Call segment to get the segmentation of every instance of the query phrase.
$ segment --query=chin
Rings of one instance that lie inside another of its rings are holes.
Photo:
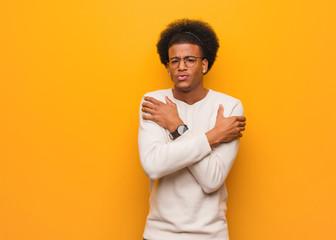
[[[192,89],[191,88],[190,86],[180,86],[175,84],[174,87],[175,89],[183,92],[188,92]]]

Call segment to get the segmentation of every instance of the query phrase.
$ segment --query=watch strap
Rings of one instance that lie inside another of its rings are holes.
[[[185,132],[189,129],[188,128],[187,125],[179,125],[175,131],[170,133],[169,136],[172,140],[174,140],[180,136]],[[180,129],[178,128],[182,128],[183,129],[181,133],[181,135],[178,130]]]

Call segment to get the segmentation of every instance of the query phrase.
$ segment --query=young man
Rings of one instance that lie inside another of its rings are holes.
[[[241,102],[237,99],[203,87],[203,77],[211,68],[215,60],[217,51],[219,46],[216,34],[208,24],[201,21],[183,19],[171,23],[161,34],[157,47],[161,62],[165,65],[175,88],[146,93],[142,100],[140,112],[140,122],[138,139],[141,164],[146,174],[150,179],[150,208],[143,237],[148,240],[229,240],[225,214],[227,194],[224,182],[230,170],[237,153],[241,131],[245,130],[245,119]]]

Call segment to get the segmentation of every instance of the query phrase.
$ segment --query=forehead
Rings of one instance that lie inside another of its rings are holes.
[[[199,57],[201,54],[199,46],[194,44],[184,43],[180,43],[182,44],[175,44],[171,46],[168,50],[169,59],[170,58],[177,57],[182,58],[186,56],[194,56]]]

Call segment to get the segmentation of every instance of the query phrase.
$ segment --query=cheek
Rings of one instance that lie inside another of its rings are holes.
[[[202,69],[197,69],[197,70],[193,72],[193,75],[198,78],[201,78],[202,76]]]

